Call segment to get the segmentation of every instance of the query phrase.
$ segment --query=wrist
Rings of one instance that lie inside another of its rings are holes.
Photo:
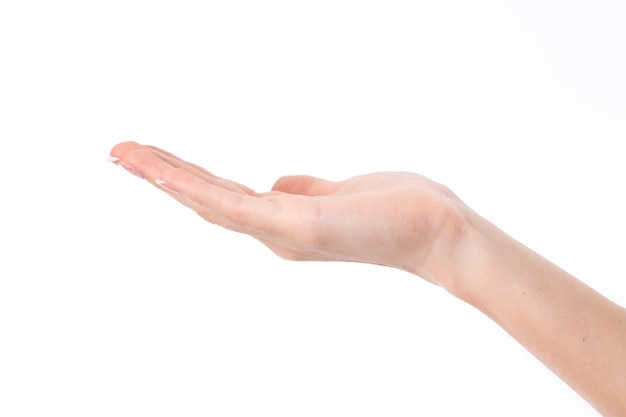
[[[488,221],[468,208],[462,208],[461,225],[452,250],[445,260],[439,263],[439,267],[434,269],[432,273],[436,276],[439,283],[443,288],[454,296],[484,311],[483,303],[486,297],[491,296],[490,292],[498,287],[497,283],[489,281],[494,279],[499,274],[493,274],[502,262],[509,262],[521,246],[520,244]]]

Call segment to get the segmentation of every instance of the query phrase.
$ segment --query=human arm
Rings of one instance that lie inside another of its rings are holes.
[[[601,412],[607,415],[625,415],[624,396],[626,389],[626,311],[514,240],[474,212],[447,188],[417,174],[403,173],[381,173],[364,175],[336,183],[305,176],[280,178],[270,192],[258,193],[242,185],[216,176],[165,151],[128,142],[116,146],[111,153],[118,163],[126,166],[212,223],[255,237],[283,258],[295,260],[325,260],[365,262],[399,268],[431,281],[484,312],[569,384]]]
[[[474,215],[474,221],[467,231],[466,247],[450,271],[456,278],[449,280],[455,283],[453,288],[446,288],[454,295],[479,309],[498,324],[605,416],[626,416],[626,310],[606,298],[571,275],[507,235],[484,219]]]

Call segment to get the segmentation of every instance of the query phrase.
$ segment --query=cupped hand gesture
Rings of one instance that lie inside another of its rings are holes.
[[[443,287],[454,295],[479,309],[495,321],[606,415],[626,415],[626,405],[623,394],[626,387],[626,331],[626,311],[512,238],[472,211],[445,187],[417,174],[397,172],[374,173],[334,182],[307,176],[280,177],[269,192],[260,193],[238,183],[218,177],[200,167],[155,147],[126,142],[115,146],[111,152],[112,162],[147,180],[210,222],[255,237],[281,257],[293,260],[326,260],[363,262],[384,265],[406,270]]]
[[[116,145],[111,152],[112,161],[168,193],[180,203],[192,209],[209,222],[255,237],[282,258],[293,260],[322,260],[362,262],[390,266],[411,272],[437,284],[442,284],[439,272],[447,261],[454,258],[454,251],[464,231],[466,207],[449,189],[422,176],[413,173],[389,172],[367,174],[336,182],[319,179],[311,176],[286,176],[279,179],[269,192],[256,192],[236,182],[219,177],[196,165],[185,161],[157,147],[127,142]]]

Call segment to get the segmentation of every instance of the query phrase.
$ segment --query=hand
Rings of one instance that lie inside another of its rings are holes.
[[[111,152],[114,162],[147,180],[210,222],[255,237],[284,259],[295,260],[322,260],[363,262],[394,267],[419,275],[436,284],[445,286],[445,268],[449,259],[455,259],[454,252],[463,234],[469,209],[447,188],[417,174],[394,172],[367,174],[336,183],[308,176],[290,176],[279,178],[270,192],[258,193],[238,183],[218,177],[198,166],[185,161],[159,148],[127,142],[115,146]]]
[[[353,261],[385,265],[409,271],[442,286],[454,295],[484,312],[601,411],[605,415],[626,415],[626,356],[626,310],[605,298],[556,266],[524,246],[472,211],[445,187],[416,174],[392,172],[363,175],[339,182],[327,181],[308,176],[281,177],[269,192],[258,193],[238,183],[217,177],[209,172],[157,148],[128,142],[115,146],[111,153],[114,162],[155,185],[211,222],[235,231],[254,236],[283,258],[295,260],[320,260]]]

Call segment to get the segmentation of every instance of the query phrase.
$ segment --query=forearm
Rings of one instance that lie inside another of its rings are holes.
[[[484,312],[602,413],[608,416],[626,416],[626,310],[607,299],[572,276],[508,236],[485,220],[474,215],[458,247],[458,257],[448,270],[447,289],[456,296]]]

